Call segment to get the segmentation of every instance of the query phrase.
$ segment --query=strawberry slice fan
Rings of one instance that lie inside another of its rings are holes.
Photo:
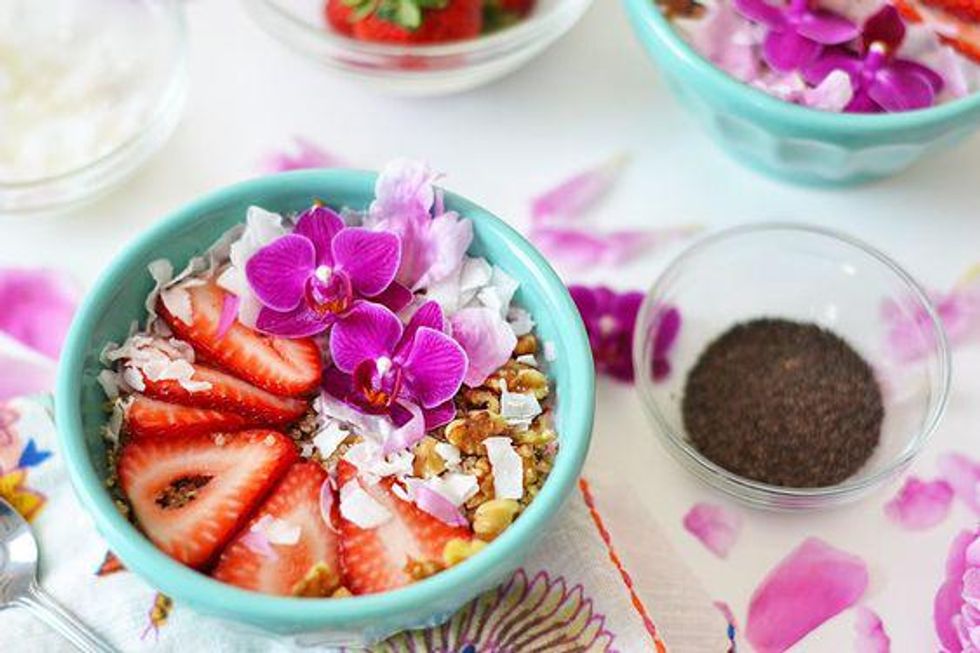
[[[980,0],[896,0],[896,6],[907,21],[915,23],[925,23],[939,33],[942,40],[962,54],[980,64]]]

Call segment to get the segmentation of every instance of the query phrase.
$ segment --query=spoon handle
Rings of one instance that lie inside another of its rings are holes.
[[[84,653],[117,653],[112,647],[61,606],[35,583],[32,583],[27,593],[18,598],[17,603],[26,608],[60,634],[80,651]]]

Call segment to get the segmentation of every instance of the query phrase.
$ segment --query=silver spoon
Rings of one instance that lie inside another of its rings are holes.
[[[114,649],[71,614],[64,609],[39,587],[36,576],[38,553],[37,543],[27,522],[4,500],[0,498],[0,610],[10,607],[24,607],[59,633],[79,650],[85,653],[115,653]]]

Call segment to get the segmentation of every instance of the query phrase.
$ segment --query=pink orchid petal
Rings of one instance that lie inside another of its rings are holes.
[[[293,310],[288,312],[280,312],[263,307],[260,311],[256,321],[256,329],[266,334],[288,338],[303,338],[319,334],[331,325],[336,319],[332,313],[319,314],[309,309],[304,303]]]
[[[344,162],[341,158],[319,146],[311,141],[301,137],[295,137],[293,141],[293,147],[287,150],[271,152],[262,159],[260,167],[264,172],[275,173],[303,169],[343,167]]]
[[[435,201],[435,190],[433,185],[439,176],[424,162],[401,158],[389,162],[379,176],[375,186],[375,199],[369,211],[377,218],[385,219],[399,215],[429,215]]]
[[[957,535],[951,544],[945,567],[946,576],[934,599],[933,614],[936,633],[945,651],[962,651],[958,625],[961,621],[963,612],[972,608],[964,602],[964,578],[971,567],[980,566],[980,533],[976,530],[964,530]]]
[[[739,14],[748,19],[754,22],[760,23],[771,28],[783,28],[786,23],[782,8],[770,4],[764,0],[734,0],[734,5]]]
[[[389,434],[385,440],[382,449],[383,455],[387,456],[392,453],[409,449],[422,439],[425,435],[425,421],[422,409],[413,403],[404,402],[397,405],[402,409],[408,412],[410,416],[408,420]]]
[[[464,308],[450,317],[452,335],[467,354],[468,362],[464,381],[468,387],[479,387],[495,371],[508,361],[517,343],[517,339],[509,325],[501,319],[497,312],[486,308]]]
[[[943,521],[949,513],[954,495],[953,488],[945,481],[941,480],[926,482],[914,477],[909,477],[895,497],[884,506],[885,513],[893,522],[909,530],[924,530],[936,525]]]
[[[878,11],[865,20],[861,35],[865,50],[874,42],[883,43],[888,46],[890,51],[897,51],[905,38],[906,26],[897,9],[893,5],[885,4]]]
[[[879,105],[888,112],[893,112],[909,111],[928,107],[933,104],[935,97],[935,91],[929,78],[918,74],[904,74],[888,66],[879,71],[868,90],[869,96]]]
[[[291,234],[281,237],[256,252],[246,263],[246,275],[250,285],[256,296],[264,306],[279,312],[291,311],[297,308],[303,300],[306,285],[315,267],[315,252],[313,244],[307,237]]]
[[[759,653],[782,653],[826,621],[857,602],[865,592],[868,582],[867,568],[860,558],[837,549],[817,538],[808,538],[777,565],[765,578],[755,591],[750,602],[746,627],[747,639]]]
[[[763,43],[763,55],[766,62],[776,71],[787,72],[803,69],[816,60],[823,48],[822,45],[791,30],[783,31],[773,31],[768,32]]]
[[[443,333],[427,327],[419,327],[405,356],[403,364],[406,376],[405,386],[424,408],[433,408],[453,398],[460,388],[467,370],[467,355],[459,343]]]
[[[429,253],[425,258],[428,266],[413,287],[417,289],[428,286],[442,280],[459,267],[473,239],[472,221],[460,217],[455,213],[451,212],[436,216],[428,226],[427,237]]]
[[[241,305],[241,299],[237,295],[230,293],[226,293],[223,301],[221,313],[219,319],[216,336],[219,340],[224,337],[238,318],[239,309]]]
[[[321,517],[328,528],[334,532],[338,532],[334,524],[333,517],[333,507],[336,501],[334,490],[331,484],[331,479],[326,479],[321,486],[319,504]]]
[[[367,302],[359,302],[349,313],[333,327],[330,336],[330,349],[333,362],[341,371],[350,373],[364,360],[374,360],[386,356],[390,357],[403,332],[403,327],[397,316],[388,309],[380,305]]]
[[[757,53],[757,38],[754,25],[747,23],[730,2],[709,3],[705,16],[693,24],[691,37],[692,41],[698,51],[720,68],[739,80],[748,83],[758,80],[762,70],[762,63]],[[782,25],[781,11],[773,7],[778,22]],[[762,0],[758,0],[760,6],[765,5]]]
[[[468,527],[469,523],[461,511],[447,499],[437,492],[426,486],[420,484],[415,489],[415,503],[420,509],[446,524],[453,526]]]
[[[705,503],[698,503],[691,508],[685,516],[683,522],[684,528],[716,555],[721,558],[726,558],[729,552],[736,541],[741,527],[741,520],[738,515],[719,506]]]
[[[855,653],[890,653],[890,639],[885,631],[881,618],[872,610],[864,606],[859,606],[856,610],[856,619],[855,628],[856,632],[855,645]]]
[[[409,289],[397,282],[393,282],[385,290],[371,298],[372,303],[381,304],[397,314],[412,303],[415,295]]]
[[[797,28],[800,35],[822,44],[829,45],[841,44],[852,40],[858,36],[861,31],[859,27],[843,16],[827,11],[808,11],[802,18]]]
[[[438,302],[429,300],[425,303],[414,312],[405,329],[403,340],[410,343],[414,338],[415,334],[420,327],[427,327],[439,331],[444,332],[446,328],[446,321],[441,307]]]
[[[531,200],[531,216],[533,221],[538,222],[555,219],[569,220],[579,218],[607,194],[618,180],[628,158],[623,155],[618,155],[594,168],[582,171],[565,180]]]
[[[387,288],[392,282],[398,269],[400,260],[400,245],[398,237],[390,233],[376,232],[361,228],[347,228],[338,233],[332,242],[332,248],[335,265],[350,276],[352,287],[363,296],[370,297],[377,295]]]
[[[55,361],[0,333],[0,394],[0,401],[5,401],[13,398],[52,391],[55,384],[57,368]]]
[[[942,477],[952,489],[955,495],[977,514],[980,515],[980,465],[964,454],[953,452],[948,452],[939,457],[937,463]]]
[[[332,267],[334,263],[332,244],[334,239],[340,231],[344,229],[345,225],[341,216],[327,206],[317,205],[305,211],[298,219],[293,233],[308,238],[313,244],[316,254],[316,265]]]
[[[30,348],[52,359],[57,359],[77,304],[78,292],[65,275],[52,271],[5,268],[0,271],[0,332],[5,333]]]
[[[601,264],[619,265],[627,262],[657,247],[678,239],[688,237],[697,230],[693,227],[682,226],[660,230],[628,230],[602,234],[591,230],[574,228],[534,227],[529,234],[530,239],[547,257],[577,266],[587,266]]]
[[[425,424],[425,430],[430,431],[443,426],[456,418],[456,406],[451,400],[432,408],[424,410]]]
[[[263,556],[272,560],[278,559],[278,555],[272,546],[266,534],[260,530],[249,530],[241,537],[241,542],[252,552]]]

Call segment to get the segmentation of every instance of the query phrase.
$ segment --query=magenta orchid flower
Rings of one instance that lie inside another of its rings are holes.
[[[293,232],[277,239],[254,254],[246,264],[246,276],[254,293],[263,306],[257,318],[257,329],[278,336],[295,338],[310,336],[324,331],[349,312],[362,298],[379,298],[391,285],[400,262],[400,244],[396,235],[359,228],[348,228],[335,212],[324,206],[315,206],[302,214]]]
[[[863,54],[855,54],[842,48],[828,49],[800,72],[809,84],[818,85],[836,70],[843,71],[849,76],[854,94],[844,111],[865,113],[910,111],[931,106],[944,86],[943,77],[923,64],[894,56],[904,38],[905,27],[897,10],[892,5],[886,5],[865,22],[862,38],[864,45]]]
[[[946,563],[945,578],[934,599],[934,622],[942,653],[975,653],[980,650],[980,527],[962,531],[955,537],[950,547]]]
[[[777,7],[763,0],[735,0],[734,4],[738,12],[751,21],[762,24],[768,28],[763,44],[763,56],[770,67],[781,72],[788,72],[800,69],[816,60],[826,46],[843,44],[859,36],[859,28],[847,18],[826,10],[811,9],[808,0],[791,0],[787,7]]]
[[[328,391],[369,413],[390,415],[395,425],[401,425],[411,417],[407,404],[421,407],[427,430],[448,423],[456,414],[452,399],[460,388],[467,369],[467,357],[461,346],[444,332],[445,319],[438,304],[431,300],[418,309],[406,327],[387,307],[367,302],[358,304],[331,332],[330,349],[336,370],[328,384]]]
[[[441,280],[458,268],[473,238],[472,223],[455,213],[444,209],[441,192],[433,186],[438,176],[425,163],[407,160],[396,160],[389,164],[378,178],[376,185],[376,197],[364,221],[365,227],[398,235],[402,245],[402,255],[396,278],[397,283],[414,290]]]

